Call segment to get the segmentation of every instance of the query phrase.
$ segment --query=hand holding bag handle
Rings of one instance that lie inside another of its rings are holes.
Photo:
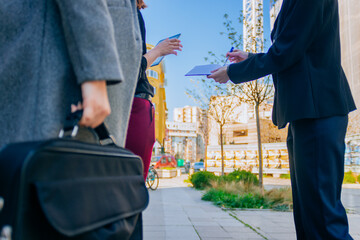
[[[69,114],[66,118],[66,120],[63,128],[60,132],[59,134],[59,138],[63,138],[65,133],[66,132],[71,131],[71,137],[75,137],[77,134],[79,127],[78,123],[80,120],[82,116],[83,112],[83,110],[78,110],[74,112]],[[101,145],[116,145],[116,143],[115,139],[109,132],[107,127],[104,122],[94,129],[93,129],[99,138],[99,141]]]

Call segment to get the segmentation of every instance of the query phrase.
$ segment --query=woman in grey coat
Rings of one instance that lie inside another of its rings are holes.
[[[80,124],[84,126],[94,127],[106,119],[110,131],[115,137],[119,145],[124,145],[126,131],[132,99],[134,93],[141,56],[141,38],[138,25],[135,0],[13,0],[9,1],[1,0],[0,5],[0,148],[5,144],[11,142],[47,139],[57,136],[66,116],[70,111],[70,104],[83,101],[84,114]]]

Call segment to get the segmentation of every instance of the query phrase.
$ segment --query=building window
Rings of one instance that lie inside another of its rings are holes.
[[[248,136],[248,130],[237,130],[239,131],[234,131],[233,133],[233,137],[239,137]]]
[[[158,79],[158,73],[155,71],[150,69],[150,70],[145,71],[147,72],[147,76],[157,79]]]

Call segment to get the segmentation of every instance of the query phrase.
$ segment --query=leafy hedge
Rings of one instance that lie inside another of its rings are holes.
[[[344,175],[344,178],[343,183],[349,184],[353,184],[356,183],[356,178],[352,172],[350,170],[348,173],[347,171]]]
[[[205,171],[199,171],[201,172],[197,172],[191,175],[189,180],[196,189],[203,189],[211,186],[211,181],[213,181],[219,178],[212,173]]]
[[[194,174],[190,176],[190,181],[196,189],[203,189],[207,187],[211,187],[211,183],[214,182],[219,182],[217,183],[226,182],[241,182],[247,184],[259,185],[259,181],[256,175],[255,175],[250,172],[243,170],[241,171],[237,170],[227,175],[221,176],[220,177],[216,176],[212,173],[206,171],[202,171],[195,173]]]
[[[243,170],[242,171],[236,170],[227,175],[222,176],[218,179],[221,181],[232,182],[242,182],[246,184],[251,184],[258,185],[259,183],[259,181],[256,175],[250,172]]]

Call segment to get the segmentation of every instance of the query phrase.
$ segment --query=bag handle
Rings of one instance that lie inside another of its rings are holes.
[[[74,112],[69,114],[66,118],[65,123],[59,134],[59,138],[63,138],[65,134],[65,132],[67,132],[71,131],[71,135],[70,135],[72,138],[76,136],[78,132],[79,128],[78,124],[82,116],[83,112],[83,110],[78,110]],[[115,139],[109,132],[107,127],[105,123],[101,123],[99,126],[93,129],[99,138],[100,144],[103,145],[116,145],[116,143]]]

